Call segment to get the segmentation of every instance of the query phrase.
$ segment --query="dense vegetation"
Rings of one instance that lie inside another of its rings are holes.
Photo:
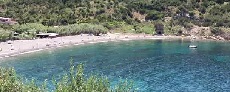
[[[0,16],[8,17],[16,19],[20,24],[29,23],[41,23],[44,25],[52,26],[55,25],[64,25],[78,23],[86,22],[95,23],[119,21],[124,22],[131,24],[135,21],[139,20],[137,15],[133,14],[136,12],[141,14],[146,15],[144,19],[145,21],[150,20],[150,21],[155,20],[160,20],[165,17],[173,17],[175,21],[174,22],[177,26],[178,22],[192,23],[197,25],[210,26],[218,26],[216,27],[222,26],[229,27],[230,25],[229,12],[230,14],[230,3],[225,0],[0,0]]]
[[[210,29],[221,29],[217,31],[223,31],[222,28],[230,28],[230,4],[228,0],[0,0],[0,16],[8,17],[13,18],[20,24],[31,23],[38,23],[48,27],[53,26],[60,26],[72,24],[76,24],[87,23],[101,25],[105,27],[112,32],[135,33],[144,33],[151,34],[155,33],[155,29],[154,25],[158,24],[162,24],[164,27],[165,34],[180,34],[183,30],[190,31],[192,27],[196,26],[205,27],[213,27]],[[11,30],[11,27],[3,27],[6,29]],[[215,34],[216,32],[212,33]]]
[[[131,84],[130,83],[126,81],[118,83],[117,85],[112,88],[111,89],[109,81],[104,77],[92,76],[91,75],[88,79],[84,77],[83,66],[82,64],[78,65],[76,72],[74,66],[71,67],[70,70],[69,74],[65,75],[60,81],[54,81],[55,89],[52,91],[57,92],[129,92],[134,91]],[[17,76],[14,70],[15,69],[10,69],[0,68],[0,92],[46,92],[51,91],[51,90],[47,88],[46,80],[43,85],[39,85],[33,80],[30,82],[26,82]]]

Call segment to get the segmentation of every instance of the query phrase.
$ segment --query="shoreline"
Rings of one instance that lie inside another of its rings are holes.
[[[103,42],[116,41],[123,41],[136,40],[151,39],[155,40],[160,39],[190,39],[190,37],[172,36],[155,36],[139,34],[126,34],[128,35],[120,34],[109,34],[102,36],[90,36],[86,34],[81,35],[69,36],[68,36],[52,38],[37,39],[33,40],[20,40],[12,41],[11,43],[7,42],[1,42],[0,45],[1,50],[0,53],[0,59],[4,58],[15,57],[15,56],[27,54],[45,50],[56,48],[58,48],[77,45],[90,44]]]

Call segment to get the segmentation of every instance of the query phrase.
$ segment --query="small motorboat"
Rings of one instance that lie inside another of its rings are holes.
[[[192,37],[192,39],[196,39],[196,37]]]
[[[189,45],[189,48],[197,48],[197,46],[195,45]]]

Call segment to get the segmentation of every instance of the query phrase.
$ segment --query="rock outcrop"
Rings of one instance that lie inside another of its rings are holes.
[[[201,27],[195,26],[190,30],[189,34],[195,36],[208,36],[212,35],[210,27]]]

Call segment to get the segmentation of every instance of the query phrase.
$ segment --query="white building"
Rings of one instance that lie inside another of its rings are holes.
[[[17,22],[11,18],[8,18],[0,17],[0,23],[3,24],[9,24],[10,25],[17,24]]]

